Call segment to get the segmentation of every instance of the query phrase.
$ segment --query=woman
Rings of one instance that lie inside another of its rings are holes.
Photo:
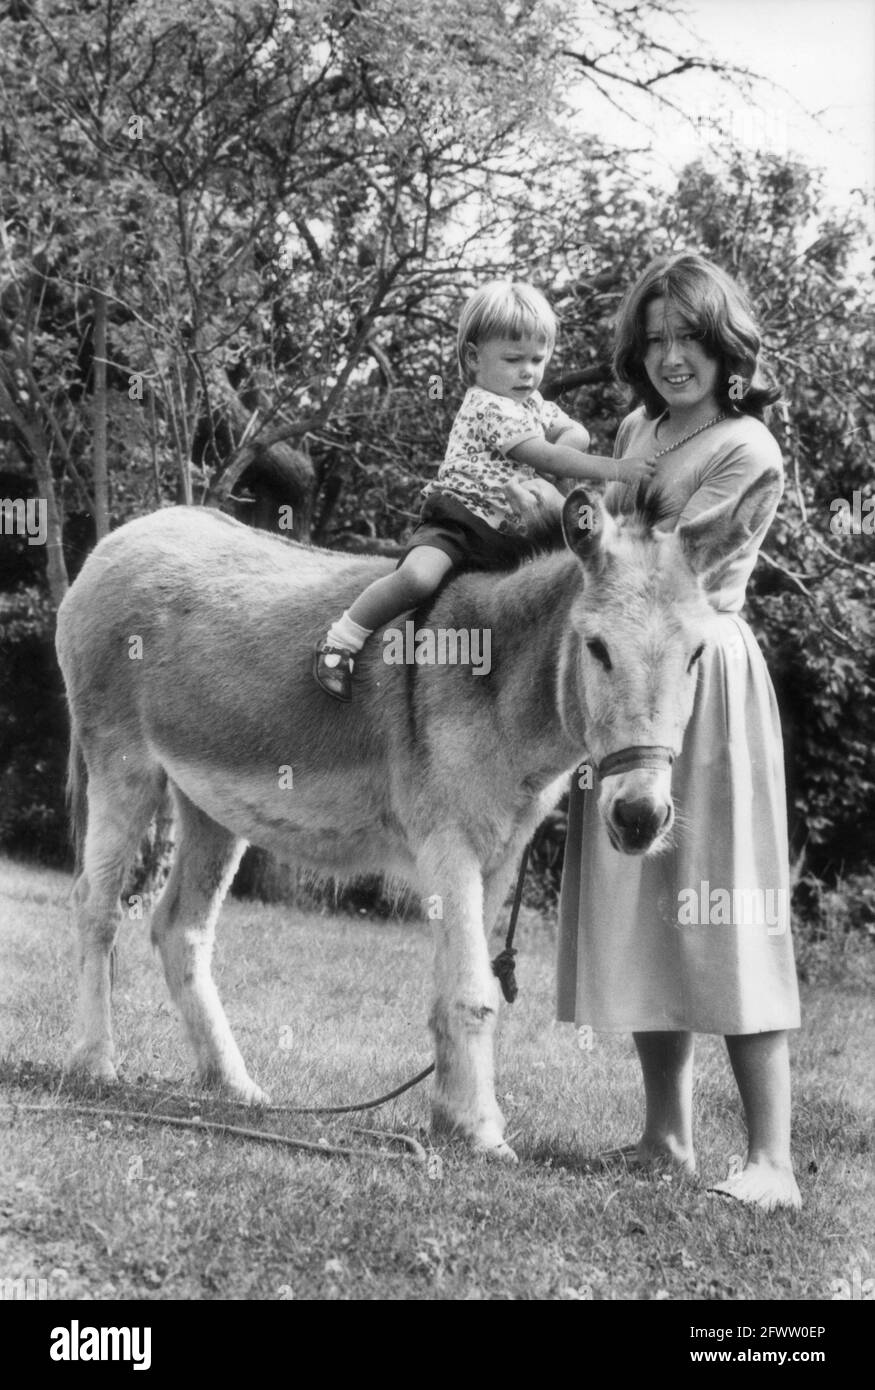
[[[787,1030],[799,1027],[799,1004],[790,932],[788,857],[782,743],[775,698],[761,652],[740,613],[748,580],[771,517],[709,587],[708,598],[721,617],[701,665],[694,710],[672,781],[678,815],[671,848],[654,858],[633,859],[613,851],[596,809],[598,790],[581,792],[573,778],[560,912],[559,1018],[609,1031],[633,1031],[643,1073],[647,1111],[639,1142],[600,1157],[639,1168],[669,1164],[693,1172],[692,1082],[693,1032],[723,1033],[744,1107],[749,1141],[747,1164],[710,1190],[768,1210],[801,1205],[790,1156],[790,1080]],[[738,496],[762,473],[782,467],[778,446],[762,421],[764,408],[778,395],[758,381],[759,336],[740,291],[719,269],[698,255],[685,254],[652,263],[632,289],[619,314],[614,367],[639,404],[620,426],[614,453],[650,456],[656,460],[656,481],[667,501],[667,529]],[[733,909],[745,898],[767,907],[753,919]]]

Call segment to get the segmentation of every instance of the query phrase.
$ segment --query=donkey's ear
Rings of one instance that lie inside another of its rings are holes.
[[[562,513],[562,526],[566,543],[583,564],[598,562],[603,558],[606,533],[613,525],[613,520],[605,510],[600,497],[582,487],[577,487],[569,495],[565,502]]]
[[[783,480],[779,470],[771,469],[753,481],[737,500],[730,498],[678,527],[675,533],[685,558],[692,571],[703,578],[727,565],[750,541],[751,537],[772,519],[782,492]]]

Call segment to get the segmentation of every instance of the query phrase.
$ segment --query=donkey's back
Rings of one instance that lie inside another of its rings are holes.
[[[210,509],[173,507],[132,522],[106,538],[92,554],[59,610],[57,646],[69,696],[74,739],[81,747],[91,778],[136,804],[167,778],[205,813],[242,838],[322,872],[399,871],[399,848],[385,835],[392,815],[385,771],[406,735],[404,680],[371,649],[358,664],[355,705],[343,709],[328,699],[311,678],[312,649],[330,621],[370,579],[392,567],[388,559],[342,557],[254,531]],[[373,718],[377,696],[381,718]]]

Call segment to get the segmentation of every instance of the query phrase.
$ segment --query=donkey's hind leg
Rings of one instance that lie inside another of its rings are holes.
[[[267,1097],[249,1076],[226,1017],[211,974],[211,961],[217,916],[246,844],[195,806],[178,788],[172,787],[177,810],[177,844],[174,865],[152,918],[152,943],[159,948],[170,993],[179,1010],[196,1056],[199,1076],[204,1084],[213,1085],[250,1104],[266,1103]]]
[[[80,970],[76,1038],[67,1068],[102,1080],[116,1080],[111,1019],[111,964],[120,918],[120,895],[129,866],[161,798],[163,783],[157,771],[145,768],[138,778],[129,762],[120,779],[100,771],[90,776],[88,788],[88,822],[83,854],[83,867],[73,887],[74,917],[79,936],[79,962]]]

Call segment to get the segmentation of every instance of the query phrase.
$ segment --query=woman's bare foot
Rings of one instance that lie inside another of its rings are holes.
[[[788,1035],[784,1030],[757,1034],[726,1036],[727,1047],[744,1106],[748,1132],[747,1162],[742,1170],[729,1176],[709,1190],[765,1211],[781,1208],[798,1209],[801,1205],[801,1197],[792,1169],[790,1141],[791,1092]]]
[[[747,1163],[743,1170],[730,1176],[707,1190],[711,1193],[731,1198],[744,1204],[757,1207],[765,1211],[771,1211],[782,1208],[801,1209],[802,1199],[792,1169],[762,1161]]]

